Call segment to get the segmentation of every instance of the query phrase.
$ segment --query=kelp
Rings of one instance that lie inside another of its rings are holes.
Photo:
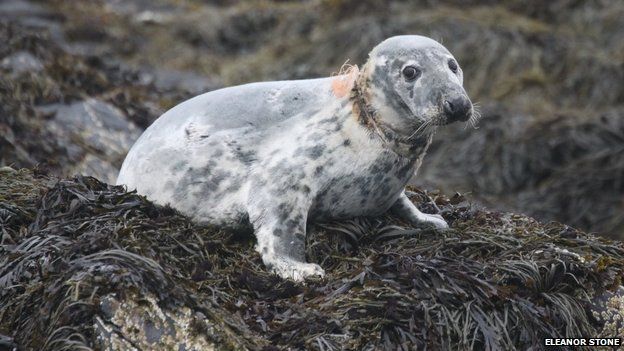
[[[353,350],[394,349],[513,349],[542,348],[544,337],[581,337],[622,335],[619,324],[610,323],[607,333],[595,301],[604,296],[618,297],[624,260],[624,244],[592,236],[560,223],[541,223],[527,216],[476,209],[460,193],[450,198],[413,188],[409,196],[425,211],[438,211],[452,224],[451,229],[412,228],[392,217],[358,218],[327,223],[310,223],[307,246],[308,260],[319,263],[327,272],[326,277],[308,279],[304,285],[284,280],[266,270],[254,248],[254,235],[196,224],[169,207],[158,206],[120,186],[111,186],[84,175],[64,180],[25,170],[16,171],[4,168],[0,176],[3,242],[0,251],[0,334],[23,349],[63,350],[115,349],[115,344],[102,337],[105,329],[136,349],[171,348],[181,342],[224,349],[272,350],[276,349]],[[144,340],[134,340],[130,325],[143,330]],[[169,336],[153,330],[159,324],[169,325]],[[611,314],[620,310],[610,303]],[[141,308],[159,313],[145,314]]]

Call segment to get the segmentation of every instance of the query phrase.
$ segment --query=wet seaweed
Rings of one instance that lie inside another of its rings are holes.
[[[393,217],[364,218],[328,223],[311,224],[308,240],[308,259],[321,264],[328,274],[324,279],[310,279],[304,286],[268,273],[253,248],[254,240],[251,234],[197,225],[170,208],[153,205],[143,197],[89,177],[57,179],[24,170],[2,173],[3,208],[19,208],[11,222],[2,222],[2,230],[11,237],[0,248],[0,332],[24,349],[93,349],[95,318],[106,318],[99,300],[112,293],[122,299],[137,296],[155,296],[160,306],[168,310],[186,306],[205,315],[216,327],[210,338],[221,349],[302,349],[325,350],[356,349],[525,349],[542,345],[542,337],[572,337],[598,335],[602,325],[591,315],[592,299],[620,286],[623,266],[624,248],[621,243],[601,239],[558,223],[542,224],[526,216],[477,210],[458,194],[449,198],[415,189],[409,195],[424,211],[436,206],[452,225],[450,231],[410,228]]]

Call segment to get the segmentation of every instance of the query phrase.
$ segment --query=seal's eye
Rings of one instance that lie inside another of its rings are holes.
[[[453,73],[457,73],[458,69],[458,65],[456,61],[454,59],[450,59],[448,62],[448,65],[449,67]]]
[[[408,66],[403,69],[403,74],[408,81],[410,81],[414,80],[420,76],[421,72],[419,69],[413,66]]]

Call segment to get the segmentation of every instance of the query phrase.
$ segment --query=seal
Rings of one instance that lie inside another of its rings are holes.
[[[389,211],[415,225],[432,225],[439,228],[449,227],[440,215],[422,214],[404,194],[404,187],[417,170],[438,126],[474,118],[473,107],[463,87],[463,73],[455,59],[444,46],[427,37],[410,35],[389,38],[374,48],[362,69],[351,67],[338,76],[317,79],[255,83],[212,91],[183,102],[162,115],[141,136],[130,150],[121,168],[117,182],[137,191],[157,203],[170,205],[199,222],[231,227],[252,227],[257,239],[256,250],[260,253],[265,265],[281,276],[301,280],[308,276],[325,274],[319,265],[305,262],[306,222],[379,215]]]

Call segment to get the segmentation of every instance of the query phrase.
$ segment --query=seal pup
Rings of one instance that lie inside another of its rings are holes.
[[[252,226],[257,239],[256,250],[260,253],[265,265],[281,276],[301,280],[308,276],[325,274],[319,265],[305,262],[306,222],[378,215],[389,210],[414,225],[430,224],[441,229],[448,226],[441,216],[421,213],[404,194],[404,187],[419,167],[437,126],[473,118],[473,106],[463,87],[463,73],[455,59],[443,45],[429,38],[411,35],[388,38],[374,48],[361,71],[354,67],[340,76],[318,79],[254,83],[213,91],[185,101],[165,113],[146,130],[130,150],[122,166],[117,182],[137,191],[157,203],[170,205],[199,222],[232,227]]]

